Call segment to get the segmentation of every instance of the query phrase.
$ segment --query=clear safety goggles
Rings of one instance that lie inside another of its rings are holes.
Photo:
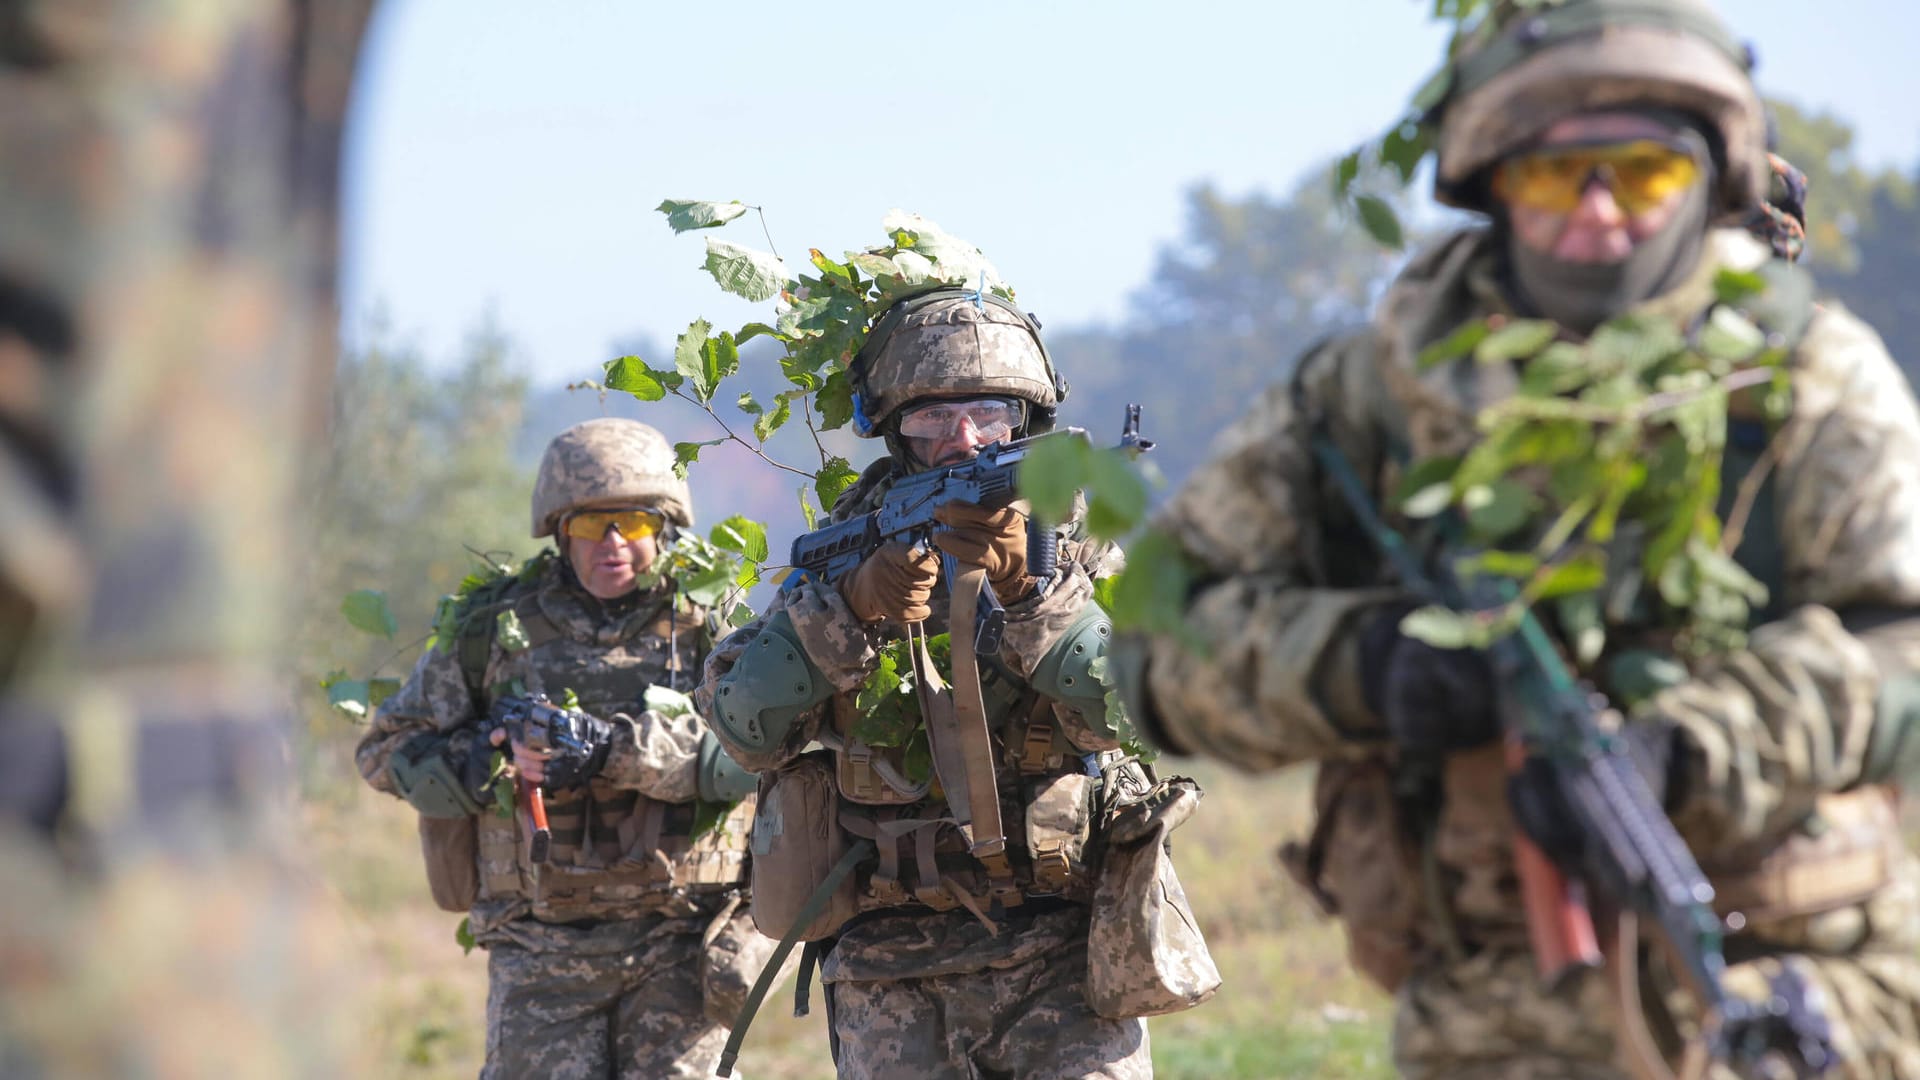
[[[1492,179],[1492,192],[1508,204],[1554,213],[1572,213],[1595,179],[1606,185],[1618,206],[1629,215],[1653,209],[1694,184],[1702,166],[1690,145],[1651,138],[1586,145],[1548,146],[1510,157],[1497,164]]]
[[[961,433],[963,422],[969,422],[983,444],[1008,439],[1025,422],[1025,401],[1009,398],[991,397],[965,400],[936,401],[904,410],[900,415],[898,433],[906,437],[931,440],[944,440]]]
[[[655,535],[663,531],[667,522],[665,514],[653,508],[630,508],[580,511],[567,515],[561,523],[564,536],[597,542],[605,537],[609,529],[617,529],[625,540],[634,541]]]

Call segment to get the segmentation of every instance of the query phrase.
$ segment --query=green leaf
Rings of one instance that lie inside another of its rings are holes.
[[[1462,325],[1445,338],[1431,344],[1422,349],[1417,358],[1418,369],[1425,370],[1468,356],[1493,331],[1485,319],[1478,319]]]
[[[1386,247],[1397,250],[1404,246],[1404,234],[1396,213],[1388,203],[1376,196],[1362,195],[1355,198],[1354,204],[1363,228],[1379,243]]]
[[[1587,552],[1554,567],[1542,576],[1536,578],[1531,593],[1537,599],[1550,599],[1567,595],[1598,590],[1605,583],[1605,562],[1597,553]]]
[[[853,416],[852,387],[849,377],[844,370],[836,370],[827,379],[815,396],[815,406],[821,413],[823,430],[831,431],[846,425]]]
[[[1692,559],[1700,579],[1730,590],[1754,605],[1765,605],[1769,594],[1767,587],[1730,557],[1696,538],[1687,543],[1687,554]]]
[[[736,399],[736,407],[744,413],[757,417],[763,413],[763,408],[755,399],[751,392],[744,392]]]
[[[791,415],[791,399],[783,393],[777,399],[773,411],[758,418],[754,423],[753,427],[757,440],[762,443],[789,420]]]
[[[1117,539],[1129,533],[1144,520],[1149,498],[1146,483],[1124,452],[1110,449],[1094,449],[1089,460],[1091,468],[1086,487],[1088,502],[1086,525],[1090,534],[1101,539]]]
[[[1601,608],[1598,593],[1587,591],[1560,596],[1554,601],[1559,624],[1566,639],[1571,643],[1577,663],[1583,667],[1590,665],[1599,658],[1604,649],[1606,633],[1601,617]]]
[[[470,955],[473,949],[478,945],[471,929],[471,917],[464,917],[455,929],[454,940],[463,948],[463,955]]]
[[[697,799],[694,802],[694,812],[689,827],[689,842],[696,842],[721,828],[735,803]]]
[[[695,442],[675,442],[674,447],[676,458],[674,469],[675,474],[682,479],[686,479],[688,466],[697,461],[703,448],[721,444],[729,440],[723,437],[711,440]]]
[[[398,629],[397,621],[389,609],[385,594],[379,590],[361,589],[348,594],[344,599],[340,610],[350,624],[361,631],[391,640]]]
[[[815,477],[814,490],[821,506],[830,509],[841,494],[858,480],[859,474],[846,459],[838,456],[830,456]],[[809,530],[813,526],[809,520]],[[803,487],[803,506],[805,488]]]
[[[1344,199],[1360,171],[1362,159],[1362,150],[1356,149],[1340,159],[1334,171],[1333,188],[1336,197]]]
[[[667,388],[651,369],[637,357],[625,356],[607,363],[605,385],[610,389],[627,392],[642,401],[658,401],[665,397]]]
[[[1593,378],[1594,372],[1582,350],[1571,342],[1556,342],[1550,344],[1525,363],[1521,378],[1521,393],[1533,396],[1555,397],[1578,389]]]
[[[1484,574],[1515,579],[1529,579],[1539,568],[1540,560],[1530,553],[1489,550],[1456,561],[1456,573],[1463,577]]]
[[[852,271],[848,265],[838,263],[827,257],[817,247],[809,250],[810,260],[813,266],[820,270],[825,277],[836,279],[845,284],[851,285],[853,280]]]
[[[881,706],[885,698],[900,692],[902,679],[898,672],[900,660],[893,649],[884,649],[880,652],[875,669],[864,681],[857,694],[856,709],[863,713],[868,713]]]
[[[383,702],[394,694],[398,692],[401,687],[401,680],[394,678],[379,677],[367,680],[367,703],[370,708],[376,708]]]
[[[695,319],[676,340],[675,357],[675,370],[691,383],[697,400],[704,404],[712,399],[715,387],[707,376],[707,369],[703,356],[711,331],[711,324],[703,319]]]
[[[735,581],[738,571],[737,566],[729,561],[724,561],[708,569],[682,575],[677,578],[682,592],[693,602],[703,607],[717,608],[735,588]]]
[[[370,712],[370,689],[368,680],[357,680],[331,676],[320,683],[327,693],[329,705],[336,710],[356,718],[365,718]]]
[[[818,513],[808,498],[808,486],[803,483],[797,490],[797,496],[807,531],[813,531],[816,527]]]
[[[1474,616],[1438,606],[1426,606],[1408,613],[1400,622],[1399,629],[1402,634],[1441,649],[1463,649],[1473,645],[1485,634],[1479,620]]]
[[[1198,649],[1203,645],[1186,624],[1186,611],[1192,580],[1192,571],[1177,541],[1159,530],[1150,528],[1128,547],[1127,566],[1113,585],[1111,613],[1117,630],[1136,629],[1173,636],[1191,648]]]
[[[1449,62],[1443,65],[1428,78],[1410,99],[1410,107],[1418,114],[1424,117],[1445,100],[1454,85],[1454,68]]]
[[[1410,518],[1421,519],[1433,517],[1445,511],[1452,502],[1454,492],[1451,482],[1440,482],[1428,485],[1405,499],[1401,505],[1401,512]]]
[[[655,209],[667,216],[669,225],[676,235],[690,230],[718,227],[746,213],[749,208],[737,200],[725,203],[697,201],[665,200]]]
[[[741,327],[735,336],[736,345],[742,345],[756,337],[767,336],[785,339],[773,326],[760,322],[750,322]]]
[[[1734,305],[1766,291],[1766,279],[1756,271],[1745,271],[1722,268],[1716,275],[1714,282],[1715,293],[1721,304]]]
[[[791,278],[784,263],[775,255],[713,239],[708,239],[705,267],[723,290],[755,303],[772,299]]]
[[[751,623],[757,615],[752,608],[743,603],[736,603],[727,615],[727,621],[729,625],[735,628],[743,627]]]
[[[1497,541],[1520,529],[1530,521],[1540,506],[1540,501],[1529,488],[1513,480],[1503,479],[1463,495],[1462,504],[1467,510],[1467,523],[1472,535],[1484,542]],[[1483,497],[1474,492],[1484,492]]]
[[[1111,575],[1093,580],[1093,595],[1096,602],[1111,616],[1114,610],[1115,604],[1114,594],[1118,580],[1117,576]]]
[[[1035,516],[1050,524],[1064,523],[1071,517],[1075,496],[1094,476],[1093,447],[1083,440],[1071,437],[1051,437],[1036,442],[1020,462],[1016,474],[1016,489],[1029,503]]]
[[[1716,307],[1698,333],[1699,346],[1709,357],[1732,362],[1748,361],[1766,347],[1765,333],[1749,320],[1729,307]]]
[[[1560,331],[1553,321],[1518,319],[1494,330],[1473,349],[1475,361],[1482,364],[1494,364],[1532,357],[1554,341]]]
[[[500,612],[496,617],[496,642],[508,653],[517,653],[530,647],[531,643],[516,612],[510,609]]]
[[[721,381],[735,373],[738,369],[739,357],[737,345],[731,333],[723,331],[716,337],[708,339],[701,345],[701,364],[703,373],[708,382],[708,396],[713,395]]]
[[[722,550],[734,552],[757,564],[764,564],[769,556],[769,545],[765,525],[740,515],[735,515],[715,525],[709,535],[711,543]]]
[[[1420,162],[1431,147],[1431,135],[1428,129],[1413,123],[1406,123],[1388,133],[1381,141],[1379,155],[1381,162],[1390,167],[1398,174],[1402,187],[1411,182]]]

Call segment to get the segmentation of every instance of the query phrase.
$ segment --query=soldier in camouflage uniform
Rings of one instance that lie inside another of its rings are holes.
[[[772,945],[753,931],[740,908],[752,779],[727,758],[677,688],[689,688],[711,639],[706,612],[682,598],[670,579],[644,590],[637,585],[673,528],[692,525],[688,490],[673,472],[673,453],[658,431],[636,421],[604,417],[570,427],[551,442],[542,460],[532,499],[532,534],[557,543],[516,576],[466,598],[456,646],[430,648],[400,691],[382,703],[356,755],[368,784],[408,800],[420,813],[437,900],[447,907],[470,905],[471,934],[490,954],[485,1077],[710,1077],[738,995]],[[502,695],[568,697],[596,719],[594,748],[569,782],[550,775],[546,756],[483,724]],[[494,747],[503,747],[522,781],[543,782],[553,845],[544,863],[532,861],[522,815],[496,812],[489,778]],[[692,837],[701,806],[738,802],[716,830]]]
[[[763,933],[782,935],[852,836],[878,843],[802,936],[820,941],[833,1054],[841,1077],[868,1080],[993,1076],[1136,1078],[1152,1074],[1147,1031],[1138,1011],[1099,1016],[1089,1002],[1089,935],[1100,776],[1144,778],[1120,748],[1089,665],[1105,652],[1111,625],[1092,599],[1093,581],[1119,568],[1118,551],[1086,537],[1077,518],[1058,529],[1058,566],[1040,577],[1029,562],[1029,526],[1020,502],[996,511],[950,502],[930,552],[890,542],[832,584],[795,575],[760,619],[723,640],[710,659],[700,698],[728,752],[764,775],[753,841],[756,916]],[[844,522],[874,510],[896,479],[933,467],[966,461],[991,441],[1048,431],[1064,389],[1041,345],[1036,325],[1009,302],[948,289],[899,302],[876,324],[855,362],[857,430],[884,437],[890,450],[835,502],[831,519]],[[984,571],[1007,613],[1003,647],[979,663],[1001,817],[1011,856],[1009,891],[995,891],[993,866],[972,856],[945,796],[968,783],[945,769],[918,782],[901,747],[867,745],[856,732],[863,713],[855,699],[884,645],[915,625],[937,635],[948,628],[949,600],[939,572],[941,551]],[[783,904],[763,873],[786,867]]]
[[[1353,962],[1398,995],[1394,1058],[1406,1077],[1621,1077],[1620,1025],[1597,974],[1549,991],[1536,979],[1513,872],[1513,821],[1491,707],[1496,691],[1481,653],[1437,649],[1399,633],[1399,618],[1413,602],[1311,452],[1311,439],[1324,432],[1385,508],[1405,462],[1458,453],[1475,440],[1475,414],[1514,390],[1514,370],[1465,358],[1421,371],[1418,354],[1468,322],[1499,314],[1553,318],[1573,341],[1629,310],[1696,329],[1715,306],[1715,272],[1764,266],[1770,253],[1746,234],[1711,225],[1749,210],[1766,189],[1765,117],[1749,78],[1747,54],[1702,4],[1570,0],[1499,21],[1482,45],[1457,57],[1437,141],[1439,199],[1490,219],[1442,241],[1407,265],[1365,330],[1317,347],[1224,438],[1157,520],[1196,568],[1187,618],[1204,651],[1164,638],[1123,642],[1115,666],[1137,718],[1167,747],[1262,770],[1320,761],[1316,828],[1290,864],[1347,927]],[[1872,330],[1836,307],[1822,306],[1790,347],[1792,418],[1776,432],[1736,406],[1723,473],[1723,515],[1752,469],[1768,469],[1736,559],[1772,589],[1745,648],[1701,660],[1672,657],[1631,617],[1608,627],[1608,654],[1585,672],[1620,707],[1675,822],[1713,881],[1729,925],[1730,989],[1757,996],[1786,964],[1821,992],[1844,1077],[1920,1078],[1920,875],[1896,833],[1894,784],[1916,776],[1915,676],[1920,640],[1920,422],[1911,392]],[[1438,806],[1400,804],[1398,763],[1436,746],[1444,755]],[[1441,920],[1451,921],[1463,948],[1443,950]],[[1437,873],[1419,872],[1423,845]]]

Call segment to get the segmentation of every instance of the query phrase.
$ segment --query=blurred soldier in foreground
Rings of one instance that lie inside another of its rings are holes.
[[[1144,1015],[1191,1007],[1219,982],[1196,934],[1178,944],[1140,934],[1122,909],[1186,904],[1165,854],[1164,836],[1199,798],[1190,781],[1158,785],[1120,745],[1095,674],[1112,626],[1093,598],[1093,581],[1118,570],[1118,551],[1085,535],[1077,515],[1056,531],[1030,526],[1021,502],[991,509],[957,498],[938,506],[927,546],[894,540],[875,546],[836,580],[796,572],[761,619],[726,638],[710,658],[701,697],[728,752],[764,776],[753,837],[755,918],[763,933],[805,939],[820,963],[838,1075],[856,1080],[994,1076],[1135,1078],[1152,1074]],[[899,301],[878,319],[854,363],[856,431],[884,438],[889,451],[834,503],[833,523],[857,523],[909,477],[970,466],[987,445],[1050,431],[1065,384],[1055,374],[1032,321],[1009,301],[949,287]],[[971,647],[982,582],[1005,606],[1004,636],[994,656]],[[915,693],[862,691],[891,645],[901,673],[915,672]],[[930,672],[950,630],[953,687]],[[906,707],[911,731],[891,726]]]
[[[10,897],[0,927],[0,1075],[355,1073],[342,1008],[352,1000],[339,959],[343,938],[270,811],[289,801],[284,736],[292,706],[279,671],[287,583],[302,565],[292,515],[295,451],[323,417],[337,321],[333,298],[339,142],[360,34],[372,4],[162,0],[41,3],[0,1],[0,503],[0,870]]]
[[[636,421],[601,417],[557,435],[545,451],[532,499],[532,534],[557,543],[518,572],[462,596],[454,645],[429,648],[402,689],[381,704],[356,756],[372,786],[405,799],[419,811],[430,884],[442,908],[470,911],[470,933],[490,953],[485,1077],[710,1077],[729,1023],[773,942],[754,932],[741,905],[753,779],[723,754],[684,694],[713,640],[707,612],[683,598],[671,578],[642,582],[676,529],[692,526],[689,489],[673,472],[674,453],[658,431]],[[496,810],[496,746],[507,754],[519,782],[516,814]]]
[[[1203,651],[1160,637],[1120,651],[1135,716],[1165,747],[1262,770],[1319,760],[1318,819],[1311,840],[1290,850],[1292,869],[1347,926],[1353,962],[1398,996],[1394,1060],[1407,1077],[1622,1077],[1626,1030],[1649,1026],[1670,1056],[1689,1022],[1650,972],[1641,1011],[1628,1016],[1597,971],[1548,987],[1537,977],[1514,875],[1514,827],[1496,713],[1506,692],[1482,651],[1438,648],[1402,633],[1402,617],[1418,602],[1316,449],[1326,444],[1400,535],[1423,535],[1391,498],[1408,463],[1459,454],[1476,442],[1476,414],[1515,393],[1515,367],[1464,357],[1423,369],[1420,353],[1486,316],[1546,318],[1577,343],[1610,318],[1630,312],[1694,334],[1715,311],[1722,268],[1790,277],[1759,242],[1715,223],[1745,217],[1766,188],[1765,120],[1740,46],[1702,3],[1572,0],[1511,12],[1456,61],[1438,129],[1437,197],[1489,219],[1416,257],[1383,299],[1369,329],[1318,347],[1224,439],[1157,521],[1195,568],[1187,620]],[[1772,430],[1736,398],[1720,484],[1722,518],[1745,488],[1753,511],[1734,558],[1770,590],[1744,647],[1704,656],[1676,655],[1658,625],[1661,597],[1649,583],[1637,602],[1607,605],[1607,651],[1580,671],[1626,716],[1625,742],[1713,884],[1727,928],[1728,989],[1765,1002],[1789,972],[1826,1020],[1835,1076],[1920,1078],[1920,878],[1895,829],[1895,789],[1920,767],[1915,670],[1920,643],[1920,421],[1911,392],[1872,331],[1842,311],[1808,303],[1761,324],[1789,354],[1791,419]],[[1607,565],[1636,566],[1632,538],[1621,532]],[[1431,789],[1409,780],[1429,762],[1439,778]]]

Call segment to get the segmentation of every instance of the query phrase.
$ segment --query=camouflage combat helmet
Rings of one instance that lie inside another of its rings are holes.
[[[1048,431],[1068,387],[1056,374],[1040,337],[1038,323],[1007,299],[957,287],[938,289],[899,301],[881,315],[853,363],[856,433],[869,438],[883,433],[887,420],[904,404],[918,398],[975,394],[1012,396],[1030,402],[1028,433]]]
[[[1718,143],[1716,208],[1723,213],[1750,208],[1764,196],[1769,176],[1766,115],[1750,76],[1751,56],[1704,0],[1560,0],[1529,8],[1503,2],[1488,25],[1453,59],[1451,85],[1438,111],[1436,199],[1448,205],[1485,211],[1484,170],[1567,116],[1586,111],[1647,106],[1676,110],[1700,117]]]
[[[553,535],[559,517],[568,510],[601,506],[645,504],[659,508],[674,522],[686,528],[692,525],[690,493],[686,481],[674,474],[675,454],[669,442],[653,427],[632,419],[603,417],[577,423],[554,438],[544,452],[532,495],[532,536],[538,538]]]

